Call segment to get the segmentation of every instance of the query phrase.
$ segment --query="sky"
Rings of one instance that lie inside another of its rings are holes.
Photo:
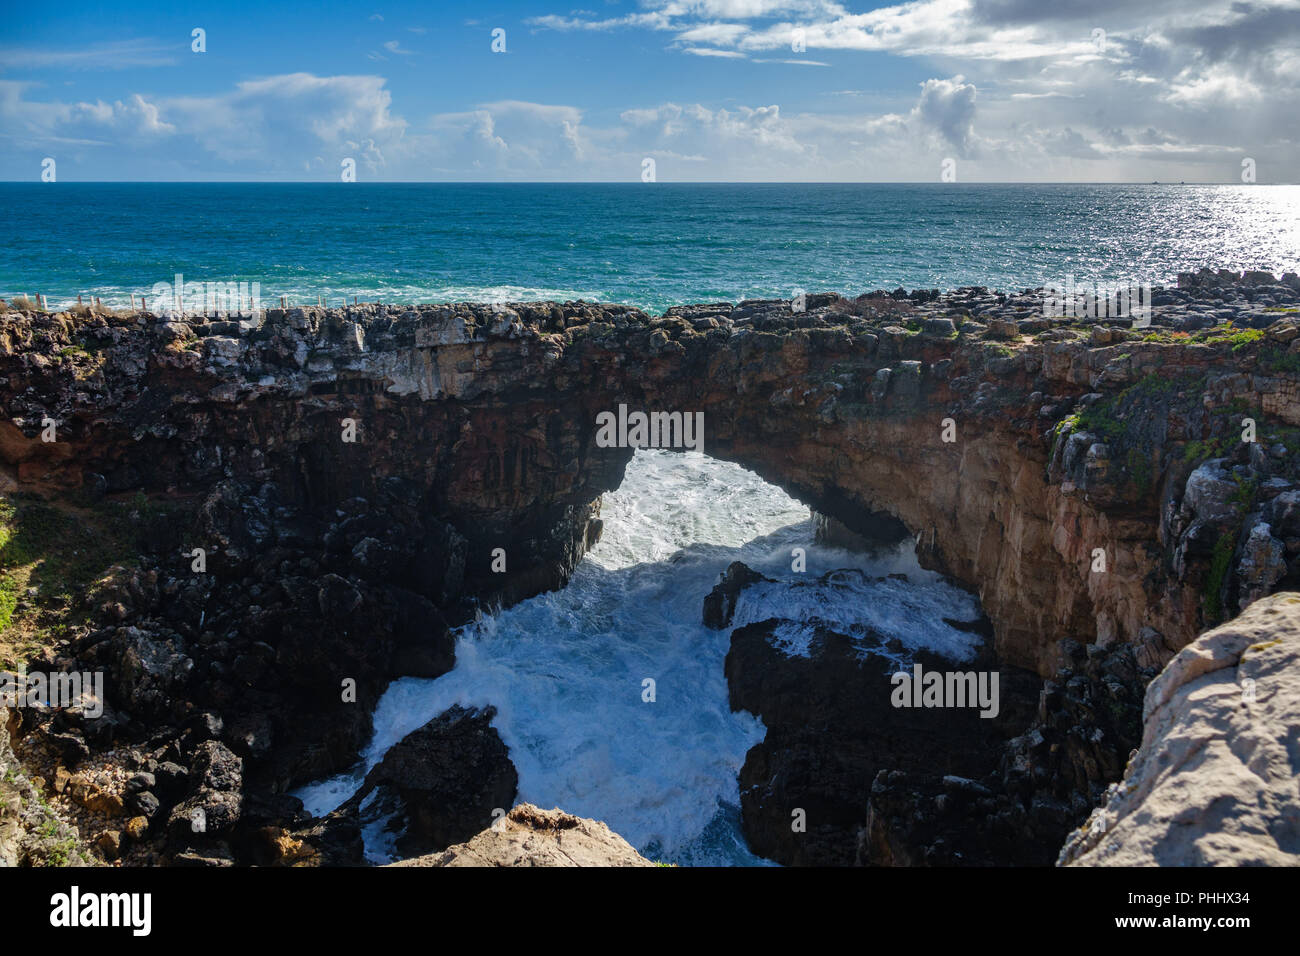
[[[1300,0],[925,0],[887,5],[819,0],[578,0],[553,2],[339,3],[81,3],[0,2],[0,180],[37,181],[51,164],[58,181],[339,181],[352,166],[357,181],[725,181],[1191,182],[1300,182]]]

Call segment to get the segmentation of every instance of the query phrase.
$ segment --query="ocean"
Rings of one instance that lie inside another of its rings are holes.
[[[676,304],[833,291],[855,294],[879,288],[948,288],[976,284],[1004,290],[1063,284],[1066,278],[1121,284],[1172,281],[1178,272],[1203,266],[1300,271],[1300,185],[682,184],[624,184],[148,184],[0,183],[0,206],[9,210],[11,223],[0,260],[0,298],[42,292],[55,306],[75,302],[79,292],[120,307],[180,273],[187,281],[258,282],[263,303],[314,303],[319,294],[339,305],[344,297],[386,302],[505,301],[552,298],[615,301],[657,311]]]

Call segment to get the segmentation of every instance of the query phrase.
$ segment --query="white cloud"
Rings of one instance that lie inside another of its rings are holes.
[[[983,161],[990,178],[1060,179],[1074,173],[1095,179],[1237,179],[1234,166],[1223,162],[1229,153],[1267,154],[1278,180],[1300,178],[1294,143],[1298,136],[1293,104],[1300,100],[1300,0],[1061,0],[908,0],[859,13],[831,0],[642,0],[640,13],[601,20],[577,10],[562,18],[535,18],[537,27],[573,30],[651,29],[673,35],[670,48],[689,56],[856,69],[855,55],[866,52],[933,62],[935,75],[968,77],[952,89],[933,79],[905,121],[912,139]],[[895,92],[875,91],[879,114],[903,114]],[[1099,165],[1064,169],[1053,156]],[[1144,129],[1161,138],[1159,149],[1138,140]],[[797,27],[803,46],[797,59],[789,56]],[[975,88],[980,90],[977,136]]]
[[[81,48],[51,50],[26,47],[0,47],[0,70],[19,68],[27,70],[52,68],[74,70],[115,70],[139,67],[169,66],[177,63],[176,44],[168,45],[156,40],[130,39],[105,42]]]
[[[126,177],[150,178],[159,163],[172,160],[220,179],[223,173],[268,177],[336,175],[337,155],[353,156],[373,178],[637,179],[643,156],[657,157],[659,179],[935,179],[943,156],[962,156],[962,180],[1236,180],[1241,155],[1255,157],[1272,180],[1300,178],[1294,103],[1300,99],[1300,0],[1100,0],[1044,5],[1034,0],[913,0],[859,13],[828,0],[644,0],[629,13],[572,10],[525,21],[536,31],[566,31],[572,47],[603,42],[593,34],[635,29],[660,34],[648,48],[686,57],[836,69],[845,74],[822,93],[792,93],[788,103],[771,86],[698,88],[686,102],[652,95],[612,115],[578,92],[579,105],[507,100],[464,104],[411,124],[396,112],[383,77],[290,74],[249,81],[210,95],[176,96],[142,90],[90,102],[59,102],[31,83],[0,80],[0,158],[15,150],[80,150],[96,157],[121,156]],[[917,86],[894,89],[876,56],[865,71],[862,51],[907,59]],[[104,45],[63,62],[104,63],[112,54],[161,55],[138,40],[131,46]],[[654,60],[628,60],[652,91],[659,77]],[[391,62],[412,52],[390,40],[370,55]],[[771,84],[772,75],[737,64],[735,77]],[[790,41],[795,26],[804,29],[805,51],[794,55]],[[1106,29],[1105,44],[1093,44],[1091,31],[1099,22]]]
[[[747,59],[746,54],[737,51],[733,51],[710,48],[701,48],[689,47],[682,50],[685,53],[698,56],[725,58],[732,58]]]
[[[976,90],[975,85],[964,82],[962,75],[949,79],[928,79],[921,86],[921,97],[912,114],[920,123],[935,130],[964,157],[970,155],[975,142],[974,125]]]

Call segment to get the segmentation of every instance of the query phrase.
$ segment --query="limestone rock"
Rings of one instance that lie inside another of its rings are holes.
[[[1160,866],[1255,865],[1300,866],[1300,748],[1300,594],[1285,591],[1256,601],[1238,618],[1208,632],[1180,651],[1148,688],[1145,699],[1143,740],[1122,781],[1111,788],[1109,799],[1067,841],[1058,860],[1063,865]]]
[[[526,803],[516,806],[504,817],[466,842],[449,847],[443,852],[398,862],[393,866],[484,867],[642,867],[654,865],[603,823],[573,816],[557,809],[546,811]]]

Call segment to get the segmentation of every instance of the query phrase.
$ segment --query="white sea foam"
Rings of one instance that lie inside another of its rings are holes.
[[[326,276],[323,280],[299,284],[277,281],[261,282],[260,298],[261,308],[278,308],[283,295],[292,306],[316,307],[318,295],[324,297],[325,305],[337,308],[356,299],[361,303],[378,302],[389,304],[425,304],[463,302],[486,304],[497,303],[576,300],[601,301],[609,298],[609,294],[595,288],[575,288],[502,284],[497,285],[447,284],[386,284],[332,285]],[[84,291],[91,301],[98,296],[106,307],[128,308],[133,294],[138,307],[142,296],[157,308],[151,286],[136,288],[100,284],[88,286]],[[56,309],[67,309],[77,304],[74,294],[50,298],[49,305]],[[193,281],[202,281],[201,277],[195,276]],[[219,281],[231,281],[222,276]]]
[[[750,472],[696,453],[638,450],[621,487],[604,498],[605,537],[580,565],[569,586],[483,618],[461,631],[453,672],[434,680],[408,678],[393,682],[375,710],[375,736],[355,771],[298,790],[311,812],[327,812],[346,799],[392,744],[454,704],[497,707],[493,723],[508,747],[520,778],[518,799],[602,820],[648,856],[680,863],[758,863],[740,837],[737,776],[747,751],[766,733],[760,720],[745,712],[731,713],[723,668],[730,630],[712,631],[701,625],[702,601],[729,563],[739,559],[780,582],[750,588],[737,606],[737,625],[776,616],[826,623],[852,635],[872,627],[912,648],[925,647],[959,657],[969,656],[978,639],[943,623],[942,617],[969,621],[978,614],[973,598],[918,567],[913,556],[902,552],[875,559],[813,545],[808,509]],[[793,547],[807,549],[807,571],[791,572]],[[367,835],[368,855],[382,859],[391,845]],[[643,680],[655,680],[656,701],[643,702]],[[910,582],[874,579],[892,572],[907,573]],[[799,627],[793,627],[787,652],[798,652]],[[850,569],[819,583],[815,578],[838,568]]]

